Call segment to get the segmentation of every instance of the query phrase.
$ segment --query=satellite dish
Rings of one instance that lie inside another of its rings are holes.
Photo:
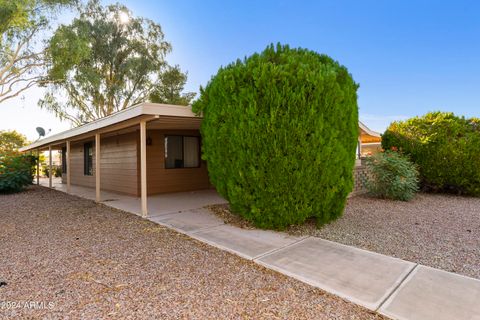
[[[41,127],[37,127],[36,130],[39,135],[39,137],[41,137],[45,136],[45,130]]]

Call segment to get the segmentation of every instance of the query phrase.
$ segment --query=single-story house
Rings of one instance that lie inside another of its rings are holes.
[[[66,184],[68,193],[71,185],[96,188],[96,201],[101,200],[101,189],[140,197],[142,214],[147,215],[147,196],[154,194],[196,190],[212,188],[208,175],[206,162],[201,159],[201,141],[199,129],[202,118],[194,114],[190,107],[164,104],[142,103],[81,126],[47,137],[21,149],[24,152],[38,152],[48,150],[51,158],[52,150],[62,150],[62,182]],[[362,143],[380,142],[380,135],[370,130],[363,124],[359,122],[359,140],[358,157],[362,154]],[[50,174],[49,186],[52,187],[52,179]],[[39,179],[37,169],[37,184]]]

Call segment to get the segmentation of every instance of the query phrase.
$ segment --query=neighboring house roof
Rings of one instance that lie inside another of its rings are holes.
[[[368,128],[367,126],[360,121],[359,120],[360,138],[361,142],[364,143],[372,143],[377,142],[375,143],[381,142],[381,134]]]
[[[76,138],[111,128],[111,130],[124,128],[135,125],[134,120],[142,117],[151,120],[163,118],[163,122],[170,126],[169,129],[173,129],[176,125],[180,126],[180,123],[188,120],[189,124],[198,127],[202,117],[197,116],[192,110],[190,106],[183,106],[152,103],[141,103],[141,104],[133,106],[100,119],[90,122],[86,124],[42,139],[20,149],[20,151],[27,151],[46,147],[50,145],[62,143],[72,138]],[[371,130],[361,122],[359,120],[360,135],[362,142],[375,142],[381,138],[380,134]]]

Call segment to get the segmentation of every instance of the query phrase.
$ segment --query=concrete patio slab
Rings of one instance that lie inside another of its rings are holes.
[[[147,205],[149,213],[149,217],[164,215],[176,212],[184,211],[203,207],[207,205],[226,203],[226,201],[213,189],[195,191],[161,194],[148,196]],[[101,193],[101,202],[106,205],[118,209],[136,214],[141,216],[141,209],[140,198],[128,195],[102,190]],[[72,185],[70,194],[92,200],[95,200],[95,189],[81,186]],[[53,180],[53,188],[59,191],[66,192],[66,184],[62,184],[58,177]],[[48,186],[48,179],[41,178],[39,183],[43,186]]]
[[[203,208],[191,210],[171,214],[152,217],[149,217],[149,220],[164,225],[174,228],[185,233],[198,231],[207,228],[223,225],[225,224],[224,221],[219,218],[213,214],[207,209]]]
[[[252,259],[270,252],[273,250],[284,247],[304,239],[304,237],[294,237],[283,233],[261,230],[256,230],[244,229],[228,225],[224,225],[194,233],[189,233],[189,235],[200,240],[248,259]]]
[[[418,266],[401,285],[398,289],[382,306],[379,311],[383,314],[394,319],[405,319],[414,320],[418,319],[429,320],[449,320],[453,319],[460,320],[464,319],[475,320],[480,320],[480,280],[475,279],[444,271],[423,266]]]
[[[303,241],[256,260],[263,265],[340,296],[373,310],[377,309],[381,304],[395,289],[415,266],[413,263],[336,243],[317,238],[309,238]]]

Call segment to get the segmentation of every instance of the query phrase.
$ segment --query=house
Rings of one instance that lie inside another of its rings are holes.
[[[103,118],[58,134],[47,137],[21,149],[22,152],[33,151],[38,152],[48,150],[51,156],[52,150],[62,150],[62,182],[66,184],[68,193],[72,185],[95,188],[97,201],[101,200],[101,189],[141,197],[141,213],[147,215],[147,196],[162,193],[197,190],[213,188],[209,181],[206,162],[200,158],[201,139],[199,130],[201,118],[194,114],[190,107],[162,104],[142,103]],[[360,123],[358,156],[361,156],[362,144],[379,141],[380,135],[368,129],[364,124]],[[51,177],[48,185],[53,186]]]

